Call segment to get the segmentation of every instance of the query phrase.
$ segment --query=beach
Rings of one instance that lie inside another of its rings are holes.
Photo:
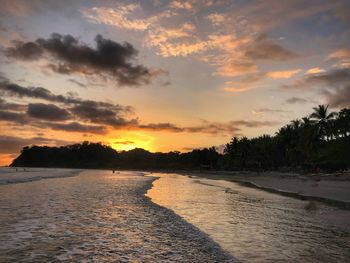
[[[237,172],[205,171],[198,171],[194,172],[182,172],[178,173],[188,176],[196,176],[216,180],[226,180],[240,183],[248,187],[253,187],[267,191],[305,200],[311,200],[318,201],[346,209],[350,209],[350,173],[332,174],[316,174],[302,175],[295,173],[273,172],[274,171],[257,173],[258,172],[241,171]]]
[[[350,211],[324,202],[315,201],[315,206],[311,209],[307,208],[311,200],[281,194],[281,191],[295,191],[296,187],[302,187],[307,195],[316,182],[324,189],[329,189],[329,184],[339,188],[347,186],[347,179],[324,180],[314,177],[307,179],[291,174],[266,174],[258,176],[251,173],[190,172],[170,173],[131,171],[91,170],[29,168],[1,168],[0,172],[0,243],[0,262],[70,262],[74,261],[87,262],[257,262],[293,262],[297,261],[328,262],[346,262],[350,257]],[[329,192],[319,190],[323,195]]]
[[[145,177],[143,173],[133,172],[118,172],[95,170],[81,171],[73,176],[66,177],[63,173],[60,178],[34,180],[30,179],[29,173],[31,169],[27,169],[27,182],[20,181],[0,185],[0,252],[0,262],[142,262],[237,262],[234,258],[227,253],[207,235],[194,226],[186,222],[172,211],[151,202],[149,198],[144,195],[152,185],[155,177]],[[47,169],[40,172],[53,174],[51,169]]]
[[[350,210],[345,210],[322,202],[314,201],[313,209],[308,209],[310,201],[260,189],[256,187],[248,187],[244,184],[227,179],[223,180],[218,174],[215,179],[210,179],[213,174],[189,173],[152,173],[151,176],[158,176],[158,180],[154,181],[154,185],[146,194],[156,203],[171,209],[187,221],[200,228],[240,261],[247,262],[347,262],[350,257]]]

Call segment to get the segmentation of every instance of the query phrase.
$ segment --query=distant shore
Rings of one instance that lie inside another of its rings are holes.
[[[174,172],[188,176],[194,176],[217,180],[224,180],[236,182],[248,187],[252,187],[279,194],[304,200],[318,201],[344,209],[350,210],[350,172],[339,174],[318,174],[302,175],[295,173],[271,172],[262,172],[262,173],[242,171],[233,172],[221,171],[183,171],[181,172]]]

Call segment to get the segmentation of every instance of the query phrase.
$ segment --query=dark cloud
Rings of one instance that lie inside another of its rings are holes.
[[[4,110],[0,110],[0,121],[3,121],[10,122],[22,125],[29,123],[29,120],[27,115],[22,113],[13,112]]]
[[[0,98],[0,110],[4,110],[17,111],[22,111],[26,109],[26,105],[21,104],[13,103],[8,102],[3,99]]]
[[[81,73],[85,75],[98,75],[104,77],[110,77],[114,79],[121,85],[139,85],[148,84],[154,75],[155,72],[142,65],[133,64],[139,52],[128,42],[121,44],[109,39],[105,39],[101,35],[97,35],[95,39],[96,45],[95,49],[81,42],[76,38],[70,35],[61,35],[54,32],[49,39],[40,38],[32,42],[15,41],[12,47],[6,49],[5,53],[8,57],[23,60],[34,60],[46,56],[51,57],[49,68],[57,73],[64,74]]]
[[[116,144],[125,145],[134,144],[134,141],[116,141],[112,143]]]
[[[71,108],[70,111],[82,120],[86,120],[91,122],[109,125],[115,127],[123,127],[127,126],[131,124],[137,124],[137,119],[126,120],[125,118],[118,116],[118,112],[124,109],[111,109],[107,107],[99,107],[92,101],[86,101],[83,103],[81,103]]]
[[[128,119],[123,117],[134,114],[133,108],[129,106],[123,106],[106,102],[89,100],[83,100],[72,94],[66,96],[62,95],[57,95],[42,87],[25,87],[5,81],[0,83],[0,94],[12,97],[23,97],[41,99],[46,101],[59,103],[64,106],[61,108],[54,104],[34,103],[27,104],[28,109],[26,113],[15,113],[9,112],[10,109],[0,100],[0,107],[4,108],[0,115],[0,120],[12,122],[19,124],[29,123],[33,126],[38,126],[42,125],[42,128],[48,127],[52,129],[77,132],[105,133],[106,129],[105,125],[112,126],[115,128],[123,128],[137,125],[137,119]],[[72,121],[69,123],[64,123],[56,124],[47,122],[38,124],[37,119],[52,121]],[[88,122],[88,124],[79,122],[79,121]]]
[[[161,123],[155,124],[139,125],[138,128],[146,130],[161,131],[181,132],[196,133],[205,133],[215,135],[221,134],[224,135],[241,135],[240,130],[241,132],[241,127],[257,128],[265,126],[273,126],[279,123],[267,121],[254,121],[238,120],[236,121],[231,121],[224,123],[203,121],[200,125],[193,126],[189,126],[181,127],[171,123]]]
[[[16,153],[18,154],[24,146],[35,145],[66,145],[72,143],[69,141],[59,140],[41,137],[26,138],[10,136],[0,135],[0,154],[12,154]]]
[[[85,87],[87,86],[85,84],[73,79],[69,79],[68,81],[80,87],[86,88]]]
[[[296,97],[292,97],[288,99],[287,98],[286,103],[291,104],[301,103],[303,104],[309,102],[307,99],[303,98]]]
[[[243,126],[251,128],[257,128],[265,126],[273,126],[279,124],[278,122],[272,121],[253,121],[239,120],[237,121],[231,121],[230,124],[232,125]]]
[[[85,100],[75,97],[71,95],[63,96],[65,95],[56,95],[47,89],[40,87],[23,87],[19,85],[9,82],[6,80],[1,82],[0,83],[0,94],[5,96],[24,97],[39,99],[41,99],[52,102],[62,103],[67,105],[78,104],[83,105],[87,104],[91,106],[92,105],[95,107],[103,107],[115,110],[116,111],[121,112],[121,111],[130,113],[133,112],[133,108],[130,106],[122,106],[118,104],[114,104],[106,102],[99,101]]]
[[[312,85],[322,85],[336,87],[349,84],[350,82],[350,68],[339,68],[325,72],[316,74],[311,74],[307,75],[302,79],[296,82],[294,86],[296,87],[300,86],[301,87],[308,87]]]
[[[292,111],[279,109],[263,108],[259,108],[261,109],[258,109],[254,112],[259,113],[289,113]]]
[[[62,121],[67,120],[71,118],[70,114],[67,110],[63,109],[60,108],[53,104],[33,103],[29,103],[31,104],[28,104],[27,114],[31,117],[44,120],[57,121]]]
[[[298,56],[295,52],[290,51],[278,44],[273,42],[272,40],[268,38],[266,34],[261,34],[245,52],[245,56],[253,60],[276,60],[283,61],[293,59],[298,57]]]
[[[22,60],[34,60],[39,58],[43,55],[43,51],[42,48],[35,43],[33,42],[29,42],[25,43],[21,41],[13,41],[13,43],[14,47],[10,48],[5,52],[7,56]]]
[[[183,132],[184,130],[184,128],[181,128],[174,124],[170,123],[152,123],[144,125],[139,125],[138,128],[146,130],[159,131],[166,131],[179,132]]]
[[[8,111],[0,110],[0,122],[13,123],[19,125],[28,125],[32,127],[43,129],[47,129],[60,130],[70,132],[77,132],[97,134],[105,134],[107,131],[107,127],[100,125],[93,125],[81,123],[74,121],[66,123],[59,123],[50,121],[39,121],[35,118],[32,117],[25,113],[20,113]],[[40,118],[43,119],[45,118]]]
[[[336,93],[332,93],[328,95],[328,102],[331,106],[336,107],[350,107],[350,85],[342,87],[338,89],[337,89]]]
[[[314,89],[320,94],[326,97],[327,103],[334,107],[350,107],[350,94],[349,90],[350,86],[350,68],[337,68],[329,71],[315,74],[309,74],[298,80],[291,85],[282,87],[290,89],[292,88],[305,89]],[[288,102],[298,102],[294,99],[292,99]]]
[[[55,95],[48,90],[44,88],[40,87],[23,87],[19,85],[12,83],[11,83],[6,80],[5,80],[1,82],[0,83],[0,94],[4,96],[7,95],[7,96],[22,97],[34,98],[38,99],[42,99],[53,102],[68,103],[77,103],[78,101],[76,99],[61,95]]]
[[[107,131],[105,126],[96,125],[92,125],[82,124],[78,122],[62,123],[57,123],[45,122],[47,123],[43,123],[43,125],[52,129],[57,130],[61,130],[69,132],[78,132],[100,134],[105,134]]]
[[[27,124],[34,127],[47,128],[72,132],[94,133],[101,134],[106,133],[109,127],[116,129],[122,129],[160,131],[198,133],[205,133],[214,135],[221,134],[238,135],[242,127],[258,128],[264,126],[271,126],[276,124],[275,122],[261,121],[251,121],[241,120],[224,123],[211,122],[203,121],[200,125],[184,127],[168,122],[164,123],[160,123],[140,124],[137,118],[127,118],[127,116],[133,115],[134,111],[132,107],[98,101],[86,100],[82,100],[74,94],[62,95],[57,95],[44,88],[38,87],[24,87],[5,81],[0,83],[0,93],[11,97],[22,97],[39,99],[56,103],[56,104],[32,103],[28,105],[28,112],[11,112],[7,109],[4,111],[0,111],[0,120],[22,124]],[[62,104],[62,108],[58,108],[57,104]],[[55,121],[70,121],[59,123]],[[46,120],[46,123],[37,119]]]

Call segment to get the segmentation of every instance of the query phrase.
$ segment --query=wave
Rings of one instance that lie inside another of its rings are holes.
[[[0,185],[3,185],[17,183],[23,183],[41,180],[44,179],[57,178],[70,177],[78,175],[82,170],[76,169],[67,169],[45,168],[36,168],[18,167],[12,168],[0,168]]]

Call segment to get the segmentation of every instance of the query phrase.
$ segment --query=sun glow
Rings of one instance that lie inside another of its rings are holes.
[[[138,132],[126,132],[110,139],[110,146],[116,150],[119,151],[126,151],[131,150],[137,148],[142,148],[146,150],[153,151],[153,142],[155,138],[147,134]]]

